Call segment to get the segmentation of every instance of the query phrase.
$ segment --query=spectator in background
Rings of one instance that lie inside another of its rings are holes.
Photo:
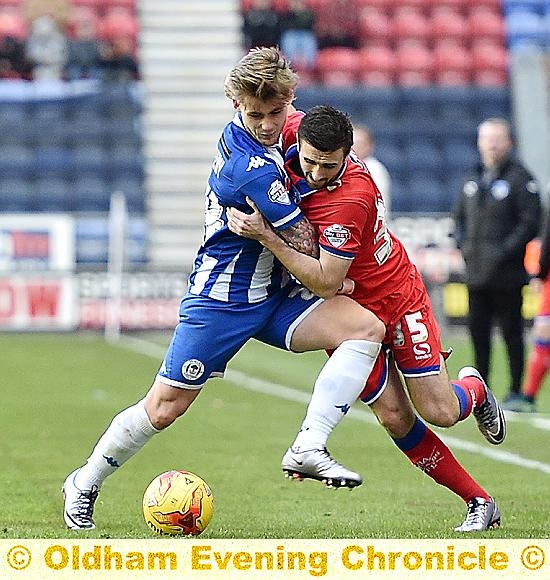
[[[99,46],[96,36],[95,26],[92,20],[84,19],[75,23],[74,32],[74,37],[69,39],[68,44],[68,60],[66,65],[65,76],[70,80],[85,78],[100,79],[100,59],[101,61]]]
[[[521,397],[520,391],[524,364],[524,345],[522,307],[522,289],[527,280],[524,259],[526,244],[538,234],[541,205],[538,185],[533,176],[512,154],[513,145],[510,124],[504,118],[489,118],[478,126],[478,148],[481,161],[468,176],[453,211],[456,227],[457,243],[462,252],[466,267],[466,279],[469,295],[469,329],[473,343],[476,365],[482,376],[489,377],[492,329],[495,317],[499,321],[508,354],[511,381],[509,394],[502,406],[511,409]]]
[[[317,17],[315,30],[318,41],[319,48],[336,47],[342,47],[359,48],[360,33],[359,22],[360,11],[356,0],[325,0],[317,11]]]
[[[536,398],[550,367],[550,239],[550,210],[547,210],[546,217],[541,235],[540,254],[537,273],[530,282],[533,291],[540,294],[540,304],[538,313],[535,319],[532,331],[534,344],[527,363],[526,378],[522,388],[522,398],[507,408],[510,410],[520,412],[536,412]]]
[[[317,45],[317,41],[314,30],[315,20],[315,13],[307,5],[304,0],[290,0],[287,11],[282,14],[281,21],[282,21],[280,43],[282,52],[292,61],[295,69],[299,70],[313,70],[315,67],[318,49]]]
[[[131,38],[127,37],[119,37],[109,41],[104,42],[101,47],[101,56],[100,63],[102,79],[106,82],[126,82],[137,79],[139,75],[138,65],[133,53],[133,42]]]
[[[8,36],[0,36],[0,78],[7,79],[14,79],[26,77],[28,69],[24,54],[24,44],[15,38]]]
[[[378,188],[382,195],[386,209],[386,217],[388,218],[391,208],[391,178],[387,169],[383,163],[375,157],[374,153],[375,149],[375,140],[370,128],[365,125],[357,124],[354,127],[354,139],[353,148],[356,153],[364,162]]]
[[[280,42],[281,26],[280,18],[278,14],[271,6],[271,0],[254,0],[253,4],[243,15],[243,22],[242,27],[244,42],[244,46],[246,50],[255,47],[262,47],[278,46]]]
[[[32,76],[33,80],[57,80],[62,79],[64,68],[66,64],[68,55],[68,50],[67,39],[61,30],[55,18],[49,14],[44,14],[34,19],[31,24],[31,30],[25,44],[25,51],[26,57],[30,64],[32,69]]]

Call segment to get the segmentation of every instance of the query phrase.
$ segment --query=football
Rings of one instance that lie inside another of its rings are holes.
[[[183,536],[197,536],[205,530],[211,520],[213,513],[213,496],[211,490],[204,480],[191,472],[179,470],[173,470],[161,474],[154,478],[145,491],[143,499],[143,512],[146,523],[156,533],[160,535]]]

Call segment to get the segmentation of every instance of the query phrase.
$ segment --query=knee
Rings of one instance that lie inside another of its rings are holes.
[[[159,430],[163,430],[169,426],[179,417],[184,414],[188,407],[189,406],[183,406],[176,400],[161,400],[159,401],[152,401],[148,406],[146,403],[146,410],[152,425]]]
[[[369,311],[365,311],[366,316],[359,326],[357,326],[355,339],[362,340],[366,340],[377,343],[381,343],[383,340],[386,332],[386,328],[383,322],[377,317]]]
[[[458,409],[451,409],[448,405],[440,404],[436,401],[433,401],[428,404],[426,404],[421,407],[417,407],[417,410],[423,419],[429,423],[436,426],[445,428],[453,426],[458,420]]]
[[[404,409],[397,407],[383,408],[376,413],[378,421],[381,424],[391,437],[399,439],[405,437],[413,427],[415,419],[414,413],[408,409]]]

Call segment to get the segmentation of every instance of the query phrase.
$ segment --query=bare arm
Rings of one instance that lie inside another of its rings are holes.
[[[277,234],[266,221],[255,205],[251,200],[247,200],[254,210],[254,214],[246,214],[234,208],[228,208],[228,227],[236,234],[257,240],[274,254],[279,260],[300,282],[317,295],[326,298],[333,296],[343,289],[350,293],[353,289],[353,283],[345,278],[351,262],[325,253],[320,253],[319,258],[310,252],[314,249],[318,252],[317,237],[312,226],[305,218],[284,232],[286,235],[284,240]],[[310,251],[306,252],[298,251],[298,246]]]
[[[318,237],[315,230],[308,220],[304,217],[300,221],[279,233],[275,232],[266,222],[266,225],[274,234],[279,236],[290,246],[300,253],[317,258],[319,257]]]

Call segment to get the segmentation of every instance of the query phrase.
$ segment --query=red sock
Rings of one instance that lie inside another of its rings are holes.
[[[475,403],[477,407],[486,400],[486,392],[483,383],[475,377],[469,376],[462,379],[453,379],[452,385],[459,402],[460,412],[459,421],[466,419],[471,413]]]
[[[449,489],[459,496],[466,502],[475,497],[482,497],[489,500],[490,496],[468,473],[458,462],[448,447],[417,417],[415,424],[409,433],[403,438],[393,439],[397,446],[409,459],[412,463],[439,484]]]
[[[523,394],[530,397],[535,398],[542,385],[544,377],[548,371],[550,364],[550,344],[546,343],[540,343],[536,342],[533,350],[528,361],[525,383],[523,387]]]

